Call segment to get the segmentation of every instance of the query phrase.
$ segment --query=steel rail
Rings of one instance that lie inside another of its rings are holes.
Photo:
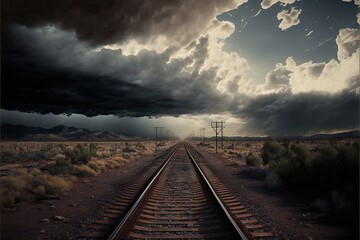
[[[112,240],[117,239],[117,236],[119,233],[124,227],[129,219],[135,212],[135,211],[144,197],[157,179],[160,174],[167,165],[169,161],[170,161],[177,151],[179,149],[180,143],[179,143],[175,146],[173,151],[161,168],[153,178],[137,200],[132,206],[130,209],[121,221],[116,227],[115,229],[108,238],[108,240]]]
[[[202,176],[207,185],[211,191],[213,195],[213,196],[217,201],[217,202],[220,206],[228,219],[231,223],[233,228],[234,228],[241,239],[246,240],[247,240],[247,238],[236,223],[235,221],[227,210],[226,208],[220,199],[217,195],[210,183],[207,179],[205,175],[197,163],[190,151],[189,146],[187,146],[187,143],[184,143],[185,148],[188,154]]]

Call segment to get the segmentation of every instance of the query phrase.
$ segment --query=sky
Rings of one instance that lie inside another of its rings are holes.
[[[359,129],[359,105],[360,83],[359,77],[360,29],[359,0],[192,0],[121,1],[107,0],[78,1],[64,0],[44,1],[3,0],[1,8],[1,123],[19,124],[49,128],[60,124],[94,130],[110,130],[138,136],[154,136],[154,127],[164,127],[181,137],[198,134],[200,128],[206,128],[206,136],[215,135],[209,124],[213,121],[225,121],[224,134],[230,136],[283,136],[338,132]]]

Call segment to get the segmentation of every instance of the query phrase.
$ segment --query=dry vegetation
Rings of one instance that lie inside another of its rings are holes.
[[[117,168],[133,161],[142,156],[149,156],[153,154],[154,150],[154,143],[150,141],[134,141],[130,142],[96,142],[92,143],[80,142],[79,143],[71,142],[1,142],[0,147],[1,160],[0,171],[0,178],[1,182],[0,195],[1,207],[13,207],[18,201],[37,200],[58,197],[63,193],[70,190],[73,182],[81,178],[87,178],[95,176],[105,172],[109,169]]]
[[[292,141],[286,140],[278,141],[271,139],[261,142],[257,141],[249,142],[240,141],[236,142],[225,142],[224,146],[224,150],[219,150],[218,154],[227,164],[232,165],[244,166],[248,175],[254,178],[265,181],[269,189],[280,190],[304,197],[305,196],[311,201],[313,206],[318,209],[324,211],[331,212],[347,220],[354,222],[358,222],[359,203],[359,141],[354,139],[341,140],[335,141],[322,140],[316,141]],[[201,143],[200,146],[213,153],[214,151],[214,143]]]

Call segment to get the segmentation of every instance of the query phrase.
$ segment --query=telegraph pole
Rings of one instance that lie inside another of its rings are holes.
[[[154,127],[155,129],[155,154],[156,155],[158,151],[158,146],[161,145],[161,134],[163,127]]]
[[[200,137],[202,142],[204,142],[205,138],[205,128],[200,128]]]
[[[223,150],[224,149],[223,144],[223,133],[224,125],[223,127],[224,122],[220,122],[221,124],[220,129],[221,127],[221,149]]]
[[[219,122],[215,121],[217,122],[211,122],[211,127],[214,129],[215,133],[216,140],[215,144],[216,152],[217,154],[218,146],[218,134],[221,133],[221,147],[223,150],[223,131],[225,122]]]

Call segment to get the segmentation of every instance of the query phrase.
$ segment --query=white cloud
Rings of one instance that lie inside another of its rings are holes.
[[[330,93],[338,93],[352,86],[359,79],[359,58],[360,30],[347,28],[343,29],[340,29],[336,42],[338,46],[338,60],[333,59],[327,62],[317,62],[309,61],[298,65],[292,57],[288,57],[285,64],[278,63],[274,70],[267,73],[265,84],[262,84],[256,87],[255,94],[266,94],[290,91],[294,94],[303,93],[309,93],[315,91]],[[359,93],[360,89],[352,89]]]
[[[263,10],[260,9],[256,14],[250,17],[250,18],[254,18],[258,16],[261,12]]]
[[[291,70],[290,70],[285,66],[281,63],[277,63],[279,64],[276,64],[275,69],[270,71],[266,74],[265,84],[261,84],[256,87],[255,94],[269,94],[287,92],[291,92],[291,88],[289,84],[290,79],[292,72]]]
[[[356,29],[346,28],[338,30],[340,31],[336,39],[336,41],[338,48],[338,53],[337,51],[338,59],[341,60],[350,57],[360,46],[360,30]]]
[[[280,27],[283,31],[291,27],[292,26],[297,25],[301,22],[300,21],[298,18],[302,11],[301,9],[299,10],[292,7],[290,11],[283,10],[277,14],[277,19],[282,21],[281,22],[279,25],[279,29]]]
[[[354,4],[358,5],[359,7],[360,3],[360,0],[354,0]],[[352,2],[352,0],[341,0],[344,2]]]
[[[333,59],[328,62],[315,63],[311,61],[298,65],[296,63],[291,57],[288,57],[286,67],[292,72],[289,84],[291,85],[293,94],[304,92],[321,91],[321,92],[336,93],[340,92],[345,89],[348,88],[351,83],[358,75],[358,60],[355,56],[353,57],[339,62]]]
[[[313,30],[312,30],[306,34],[306,37],[310,36],[313,32]]]
[[[261,3],[261,5],[263,9],[267,9],[274,5],[275,4],[279,2],[284,6],[288,5],[286,4],[291,4],[295,3],[295,0],[263,0]]]

